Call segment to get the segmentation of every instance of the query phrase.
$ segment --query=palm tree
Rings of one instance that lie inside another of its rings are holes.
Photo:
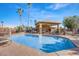
[[[3,29],[3,25],[4,21],[1,21],[1,25]]]
[[[22,8],[18,8],[17,11],[17,12],[20,17],[20,25],[24,25],[22,23],[22,15],[23,11]]]
[[[17,12],[20,17],[20,26],[22,27],[23,26],[22,19],[22,15],[23,11],[22,8],[18,8],[17,11]]]
[[[37,20],[34,20],[35,25],[37,22]]]
[[[28,5],[28,28],[30,25],[30,13],[31,3],[26,4]]]

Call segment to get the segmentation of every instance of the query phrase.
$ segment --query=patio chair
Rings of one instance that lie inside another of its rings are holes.
[[[0,45],[7,43],[9,40],[5,38],[1,37],[0,38]]]
[[[9,41],[8,38],[9,34],[8,31],[3,31],[5,32],[0,32],[0,45],[1,45],[8,42]]]

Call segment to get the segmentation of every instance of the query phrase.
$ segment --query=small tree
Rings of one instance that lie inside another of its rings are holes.
[[[25,31],[22,29],[25,29],[25,26],[16,26],[15,29],[16,27],[16,32]]]
[[[75,16],[72,16],[64,18],[63,24],[65,28],[66,27],[68,30],[72,31],[73,36],[75,32],[76,34],[76,30],[78,27],[78,25],[77,21],[79,18]]]
[[[66,27],[68,30],[72,31],[75,27],[76,29],[77,25],[75,21],[76,17],[75,19],[74,16],[72,17],[68,17],[64,18],[63,24],[65,28]]]

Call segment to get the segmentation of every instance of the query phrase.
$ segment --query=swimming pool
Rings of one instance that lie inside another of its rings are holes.
[[[62,37],[58,36],[47,36],[35,35],[31,34],[28,34],[24,35],[13,35],[11,36],[11,40],[19,44],[20,44],[34,48],[42,51],[48,53],[59,51],[69,49],[77,47],[71,42],[73,41],[71,41],[67,38]]]

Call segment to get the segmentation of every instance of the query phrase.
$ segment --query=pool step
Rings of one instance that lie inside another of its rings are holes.
[[[58,45],[52,44],[44,44],[40,50],[41,50],[48,53],[57,51],[62,50],[66,49],[64,50],[74,48],[74,47],[73,43],[71,46],[69,46],[70,44],[67,45],[67,43],[65,48],[65,44],[56,44]]]
[[[59,48],[51,44],[47,44],[43,46],[40,50],[41,50],[48,53],[53,52],[60,50]]]

